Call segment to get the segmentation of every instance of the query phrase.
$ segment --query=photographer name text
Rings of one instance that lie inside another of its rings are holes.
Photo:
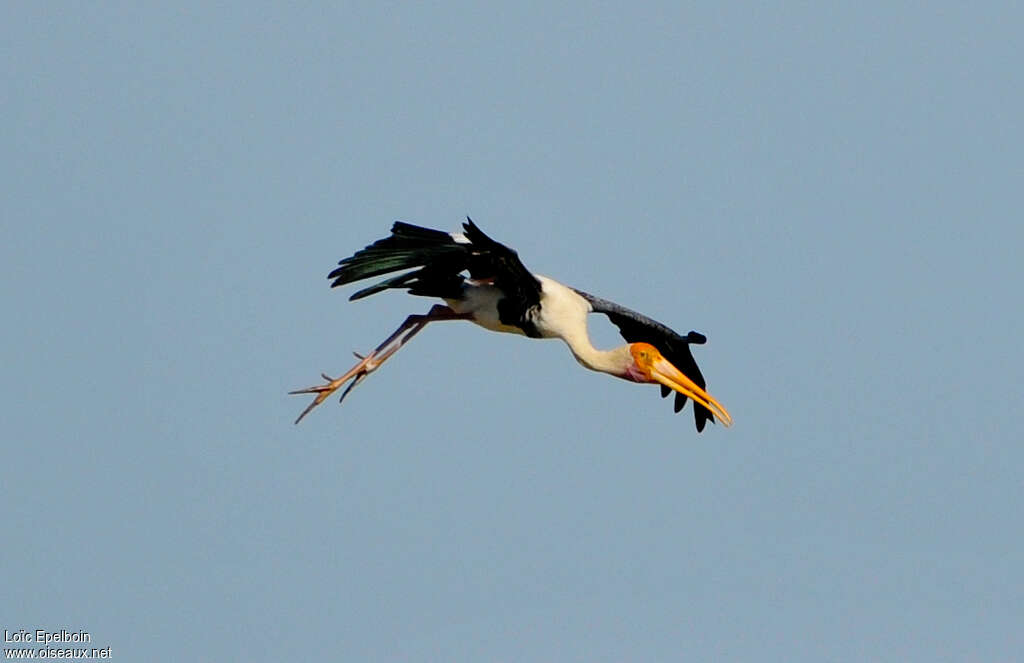
[[[14,632],[4,628],[4,643],[24,643],[33,642],[46,644],[51,643],[88,643],[92,642],[91,634],[87,631],[82,630],[76,631],[69,631],[62,629],[58,631],[48,631],[44,629],[37,629],[33,631],[25,629],[19,629]]]

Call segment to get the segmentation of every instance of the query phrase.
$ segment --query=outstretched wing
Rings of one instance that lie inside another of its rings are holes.
[[[706,336],[691,330],[686,336],[682,336],[667,326],[637,312],[607,300],[576,290],[576,292],[589,302],[593,311],[607,315],[611,322],[618,327],[623,338],[630,343],[645,342],[655,346],[663,356],[694,382],[702,388],[706,388],[706,382],[689,349],[689,344],[705,344]],[[694,402],[694,415],[697,432],[702,431],[709,420],[714,421],[714,415],[701,404]],[[675,392],[674,411],[679,413],[689,399],[683,394]],[[661,389],[662,398],[668,396],[673,391],[662,384]]]
[[[541,293],[541,282],[526,268],[519,258],[517,252],[491,239],[467,217],[467,223],[463,224],[465,235],[471,246],[467,267],[472,278],[479,281],[491,281],[505,295],[497,306],[501,322],[519,327],[530,337],[540,337],[532,321],[533,313],[539,308]]]
[[[491,239],[467,217],[462,236],[400,222],[393,224],[391,236],[377,241],[340,262],[338,267],[327,276],[335,287],[375,276],[397,272],[403,272],[357,292],[349,298],[355,300],[389,289],[406,288],[411,294],[454,299],[461,297],[465,271],[476,281],[492,283],[505,294],[498,306],[499,316],[502,323],[520,327],[529,335],[537,335],[529,312],[540,304],[541,284],[523,264],[515,251]]]

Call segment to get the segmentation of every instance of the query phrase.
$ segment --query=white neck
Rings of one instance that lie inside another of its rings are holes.
[[[562,339],[566,342],[577,361],[588,369],[613,375],[617,377],[624,377],[628,366],[632,361],[628,346],[622,346],[609,350],[600,350],[594,347],[584,329],[581,333],[563,335]]]
[[[587,316],[591,309],[590,304],[574,291],[552,279],[538,275],[538,279],[542,285],[542,312],[537,324],[542,336],[560,338],[566,342],[578,362],[588,369],[620,377],[626,377],[628,368],[633,362],[628,345],[606,351],[596,349],[590,341],[587,330]]]

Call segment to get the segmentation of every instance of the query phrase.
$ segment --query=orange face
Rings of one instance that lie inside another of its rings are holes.
[[[727,410],[712,396],[683,373],[664,357],[654,346],[647,343],[632,343],[629,348],[634,361],[630,376],[648,382],[656,382],[668,387],[688,397],[707,408],[726,426],[731,426],[732,419]]]
[[[630,351],[637,366],[645,375],[650,376],[650,370],[656,360],[664,358],[661,354],[653,345],[647,343],[639,342],[630,344]]]

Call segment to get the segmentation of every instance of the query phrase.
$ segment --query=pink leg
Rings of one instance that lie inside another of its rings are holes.
[[[428,313],[411,315],[384,341],[365,357],[355,354],[361,360],[337,380],[322,373],[325,384],[288,392],[292,394],[316,394],[315,398],[302,412],[296,420],[296,424],[312,410],[348,381],[353,380],[343,392],[339,402],[343,401],[350,391],[368,375],[373,372],[430,322],[446,320],[471,320],[471,315],[455,313],[450,307],[438,304],[432,307]]]

